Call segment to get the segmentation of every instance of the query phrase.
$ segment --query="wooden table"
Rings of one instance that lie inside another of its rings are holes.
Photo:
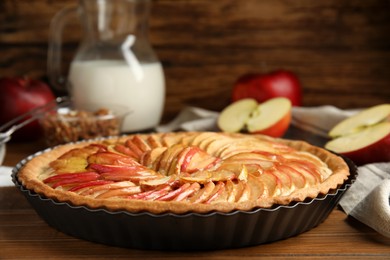
[[[74,238],[59,232],[48,226],[36,213],[17,189],[13,187],[2,187],[0,191],[0,259],[95,259],[102,258],[113,259],[118,258],[141,259],[163,259],[167,258],[184,259],[240,259],[244,258],[249,259],[266,258],[275,259],[279,258],[320,259],[355,259],[359,258],[390,259],[390,238],[383,237],[368,227],[353,219],[347,217],[340,209],[335,209],[321,225],[307,232],[295,237],[269,244],[237,249],[213,251],[189,252],[174,252],[146,251],[114,247],[93,243]],[[7,153],[4,165],[12,166],[28,155],[45,148],[42,142],[12,144],[7,144]]]

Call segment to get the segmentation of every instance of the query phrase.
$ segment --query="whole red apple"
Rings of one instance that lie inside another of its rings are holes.
[[[45,104],[55,98],[54,94],[47,84],[41,81],[32,79],[16,77],[9,77],[5,78],[0,78],[0,125],[1,125],[20,115],[29,111],[34,108]],[[38,139],[42,134],[42,130],[38,122],[34,121],[14,133],[12,137],[12,140],[24,141]]]
[[[285,70],[279,70],[264,74],[257,73],[244,75],[237,80],[232,91],[232,102],[245,98],[254,98],[259,102],[263,102],[272,98],[279,97],[284,97],[289,99],[293,106],[302,106],[302,89],[298,77],[292,72]]]

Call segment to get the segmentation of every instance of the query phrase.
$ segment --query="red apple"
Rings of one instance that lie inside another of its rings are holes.
[[[252,115],[247,122],[247,128],[250,133],[255,133],[267,135],[274,137],[280,137],[284,135],[290,125],[292,112],[291,103],[288,99],[284,98],[274,98],[260,104],[252,114]]]
[[[284,70],[279,70],[266,74],[254,73],[256,74],[247,74],[239,78],[235,84],[232,93],[232,102],[246,98],[253,98],[259,102],[263,102],[272,98],[279,97],[284,97],[289,99],[293,106],[301,106],[302,102],[302,89],[298,77],[292,72]]]
[[[291,121],[291,103],[289,99],[281,97],[279,98],[273,98],[263,103],[257,103],[257,101],[253,99],[242,99],[231,104],[222,111],[218,119],[218,125],[221,130],[225,132],[242,132],[246,130],[250,133],[263,134],[275,137],[282,137],[287,130]]]
[[[20,78],[1,78],[0,81],[0,125],[5,123],[22,114],[27,112],[36,107],[44,105],[55,98],[55,97],[48,85],[41,81],[32,79]],[[12,140],[31,140],[39,138],[43,132],[38,122],[34,121],[16,132],[13,136]]]
[[[241,131],[246,127],[246,123],[251,115],[252,111],[253,111],[257,108],[258,104],[256,100],[247,98],[248,99],[237,100],[239,101],[234,102],[228,106],[224,109],[223,109],[218,118],[218,123],[217,121],[218,126],[222,131],[227,132],[232,132],[232,133]]]
[[[358,165],[376,162],[385,162],[390,161],[390,104],[382,104],[364,110],[359,113],[344,120],[335,126],[328,134],[334,139],[325,144],[325,148],[344,155],[354,161]]]

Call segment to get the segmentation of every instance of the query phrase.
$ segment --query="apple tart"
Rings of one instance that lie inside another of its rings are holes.
[[[58,146],[33,158],[18,172],[17,179],[28,189],[60,202],[66,202],[77,206],[82,205],[92,208],[103,208],[114,211],[125,210],[131,212],[148,212],[156,214],[168,212],[180,214],[189,212],[204,213],[213,211],[228,212],[235,210],[247,211],[257,208],[269,208],[279,205],[287,205],[292,202],[310,199],[338,188],[349,178],[349,167],[342,158],[325,150],[302,141],[294,141],[255,135],[208,132],[180,132],[170,133],[139,134],[73,143]]]

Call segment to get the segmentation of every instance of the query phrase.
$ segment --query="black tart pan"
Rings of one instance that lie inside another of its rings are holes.
[[[152,214],[147,212],[137,213],[122,211],[115,212],[104,209],[93,209],[82,206],[73,206],[68,203],[55,201],[25,188],[18,180],[17,176],[20,169],[34,157],[43,152],[39,152],[26,158],[17,164],[13,170],[12,179],[16,186],[22,192],[41,218],[50,226],[64,233],[74,237],[98,243],[114,246],[148,250],[173,250],[177,251],[210,250],[246,247],[277,241],[298,235],[311,229],[323,222],[337,205],[344,192],[350,187],[357,175],[357,168],[351,161],[344,157],[350,169],[350,177],[342,186],[325,195],[302,202],[295,202],[289,205],[280,205],[269,209],[259,208],[249,211],[234,211],[229,213],[213,212],[205,214],[192,213],[184,214]]]

